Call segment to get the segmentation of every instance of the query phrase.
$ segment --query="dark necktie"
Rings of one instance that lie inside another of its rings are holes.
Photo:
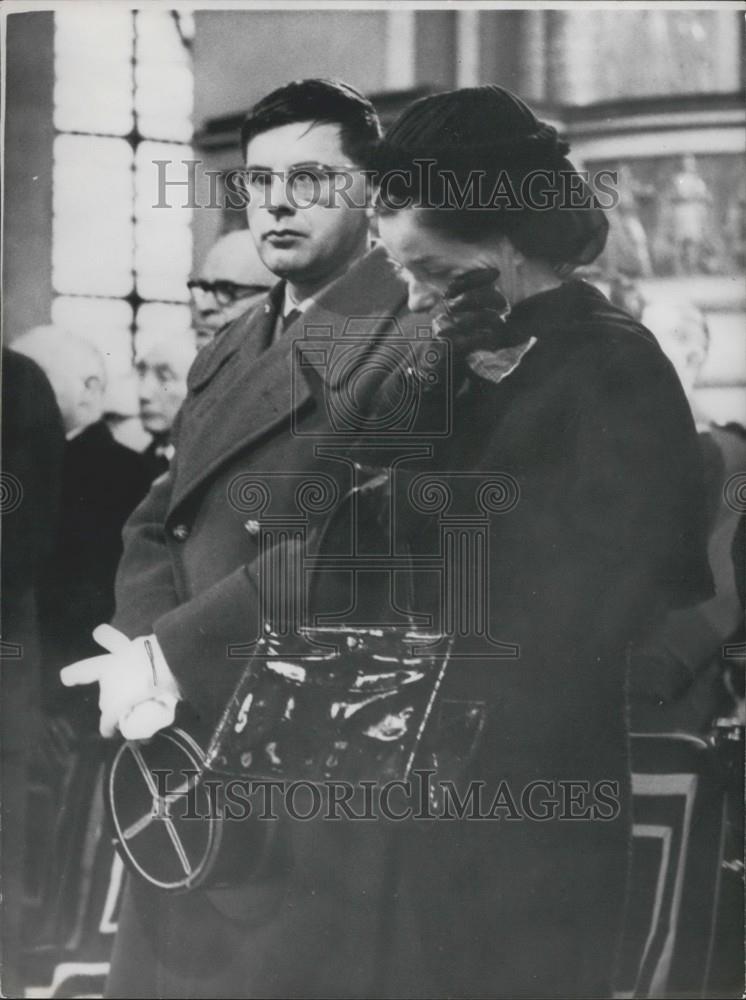
[[[281,328],[282,335],[284,334],[292,323],[301,315],[301,311],[296,307],[282,317]]]

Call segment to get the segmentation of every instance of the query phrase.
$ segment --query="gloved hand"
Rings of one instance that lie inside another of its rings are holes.
[[[455,278],[447,288],[444,298],[444,311],[434,318],[434,330],[437,336],[449,341],[454,352],[463,356],[478,348],[498,349],[505,346],[501,338],[505,325],[503,315],[509,304],[496,285],[501,272],[496,268],[485,268],[468,272]]]
[[[443,311],[436,315],[433,321],[433,331],[436,338],[449,343],[452,387],[457,389],[468,370],[468,357],[476,350],[498,350],[505,346],[505,332],[507,328],[503,315],[509,303],[495,285],[500,273],[497,268],[485,268],[464,273],[453,280],[445,291]],[[438,371],[444,364],[444,356],[436,351],[424,350],[419,358],[415,375],[426,389],[441,384],[443,380],[442,372]]]
[[[99,683],[100,733],[107,738],[113,736],[118,728],[126,739],[145,739],[173,722],[176,705],[180,697],[177,683],[168,667],[155,635],[139,637],[131,641],[123,634],[109,625],[100,625],[93,632],[93,639],[110,653],[78,661],[62,669],[60,676],[65,686]]]

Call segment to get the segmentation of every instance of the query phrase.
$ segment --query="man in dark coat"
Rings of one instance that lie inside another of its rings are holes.
[[[50,659],[57,665],[96,651],[90,635],[94,626],[112,615],[114,574],[122,551],[121,531],[129,515],[146,493],[150,482],[148,471],[139,454],[115,441],[104,420],[97,420],[66,443],[61,509],[64,520],[54,555],[54,563],[44,591],[44,616]]]
[[[389,341],[412,347],[425,327],[406,312],[406,289],[382,250],[369,250],[367,180],[362,172],[368,151],[380,134],[373,106],[348,86],[325,81],[294,83],[261,101],[243,128],[252,194],[248,217],[265,263],[284,280],[199,354],[188,377],[189,391],[174,432],[175,456],[168,474],[157,482],[125,528],[125,549],[118,576],[115,627],[131,638],[153,635],[157,672],[206,720],[216,721],[237,682],[244,661],[229,652],[229,645],[251,643],[260,634],[264,612],[259,575],[262,518],[298,516],[298,489],[319,489],[299,511],[308,515],[327,506],[351,485],[351,463],[324,454],[318,443],[332,436],[345,444],[360,431],[356,421],[392,368]],[[194,948],[194,934],[227,941],[238,926],[248,930],[256,904],[254,888],[199,893],[172,901],[144,885],[131,883],[124,902],[109,988],[110,995],[179,995],[195,991],[241,996],[246,984],[238,950],[225,968]],[[65,678],[80,683],[99,679],[103,695],[103,727],[111,734],[127,710],[152,692],[150,665],[146,665],[143,683],[127,703],[110,696],[94,659],[69,668]],[[351,366],[359,375],[355,405],[350,410],[344,374]],[[321,198],[309,207],[301,187],[309,175]],[[347,199],[334,198],[335,177],[351,180]],[[266,487],[258,498],[244,484],[258,480]],[[137,677],[143,662],[132,659],[128,677]],[[153,934],[152,916],[166,937]],[[201,964],[196,986],[192,964]]]
[[[62,413],[66,438],[60,504],[60,519],[51,557],[40,593],[40,608],[48,703],[63,694],[57,672],[61,666],[97,651],[90,634],[95,626],[112,615],[114,604],[114,577],[122,549],[121,531],[126,520],[146,494],[150,483],[146,462],[138,453],[115,441],[103,418],[107,374],[101,354],[92,345],[67,331],[51,326],[34,328],[15,340],[16,349],[37,361],[49,377]]]

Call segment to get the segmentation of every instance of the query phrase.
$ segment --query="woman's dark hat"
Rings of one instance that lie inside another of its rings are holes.
[[[525,102],[511,92],[494,84],[442,93],[419,99],[406,109],[388,131],[378,148],[376,164],[380,177],[399,171],[413,178],[408,191],[399,183],[399,192],[415,196],[415,202],[428,207],[427,196],[434,191],[443,192],[442,174],[449,172],[462,192],[476,174],[483,174],[482,193],[492,191],[497,183],[509,186],[511,198],[494,205],[480,203],[480,210],[439,203],[437,208],[446,208],[445,216],[437,222],[446,231],[450,225],[457,230],[468,222],[482,231],[504,232],[518,248],[529,256],[545,258],[555,265],[576,266],[589,263],[604,249],[609,224],[590,187],[566,157],[570,147],[553,126],[539,120]],[[554,199],[545,199],[548,188],[556,192]],[[429,162],[433,164],[425,175],[421,164]],[[466,211],[472,216],[457,220]],[[572,204],[565,196],[572,192]]]

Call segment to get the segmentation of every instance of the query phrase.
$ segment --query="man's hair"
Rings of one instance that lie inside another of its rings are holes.
[[[357,165],[368,169],[375,148],[381,137],[381,128],[378,116],[371,102],[351,86],[339,80],[311,78],[289,83],[262,98],[250,111],[241,128],[241,149],[245,157],[249,142],[258,134],[289,124],[308,121],[317,124],[339,125],[344,154]]]

